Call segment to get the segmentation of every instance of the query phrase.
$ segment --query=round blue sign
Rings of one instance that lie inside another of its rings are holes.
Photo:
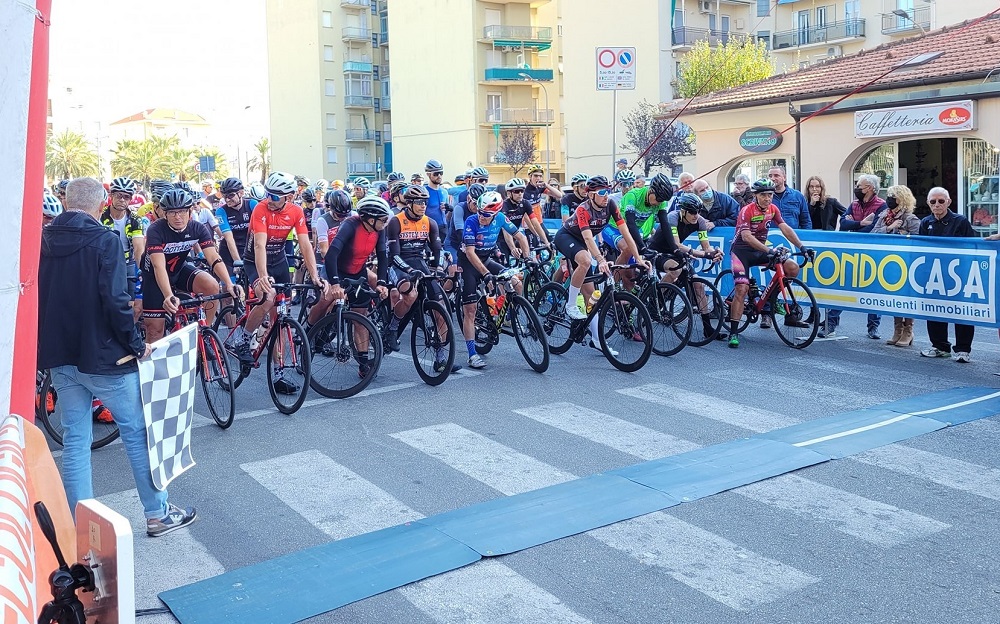
[[[631,54],[627,51],[623,51],[619,56],[619,63],[623,66],[628,66],[632,62],[632,58]]]

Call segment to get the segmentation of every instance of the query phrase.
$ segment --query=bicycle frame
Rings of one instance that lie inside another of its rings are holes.
[[[762,314],[765,306],[767,305],[776,287],[779,288],[782,295],[788,297],[788,295],[785,291],[784,282],[786,276],[783,265],[786,260],[795,255],[803,255],[800,253],[795,254],[783,253],[775,257],[773,261],[769,262],[765,269],[774,272],[767,285],[751,303],[758,315]]]

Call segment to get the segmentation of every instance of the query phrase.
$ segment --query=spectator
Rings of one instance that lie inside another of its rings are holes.
[[[768,177],[775,186],[774,194],[772,203],[778,206],[783,220],[795,230],[804,229],[812,229],[812,224],[806,199],[802,193],[786,185],[786,175],[784,167],[774,166],[769,169]]]
[[[152,349],[141,340],[129,304],[125,260],[118,235],[98,222],[105,193],[99,182],[91,178],[77,178],[68,185],[66,210],[44,229],[39,270],[39,326],[38,367],[51,370],[52,385],[59,398],[57,404],[64,430],[63,437],[62,476],[70,508],[75,513],[76,502],[93,497],[91,450],[93,397],[98,398],[110,409],[117,424],[147,521],[147,535],[160,536],[192,523],[197,515],[193,508],[182,509],[168,502],[167,492],[155,489],[151,475],[137,364],[132,360],[119,364],[124,357],[147,357]]]
[[[676,209],[676,203],[682,192],[692,192],[691,186],[695,179],[693,174],[686,172],[682,172],[678,177],[678,184],[673,197],[668,205],[668,212]]]
[[[628,162],[626,158],[621,158],[616,161],[616,173],[625,169],[628,168]]]
[[[888,188],[886,203],[887,208],[877,220],[874,225],[871,233],[880,234],[889,234],[910,235],[917,234],[920,228],[920,221],[913,213],[916,203],[915,199],[909,188],[899,185]],[[900,347],[907,347],[911,345],[913,340],[913,318],[894,317],[894,332],[892,338],[885,343]]]
[[[807,180],[806,189],[809,202],[809,209],[812,228],[818,230],[833,231],[837,229],[839,219],[848,211],[836,198],[828,196],[826,192],[825,184],[819,176],[812,176]]]
[[[930,215],[921,220],[918,234],[929,236],[956,237],[975,237],[976,233],[967,219],[963,216],[950,211],[951,199],[947,189],[935,187],[928,192],[927,202],[931,211]],[[927,331],[932,347],[920,351],[923,357],[952,357],[952,347],[949,341],[947,322],[926,320]],[[965,363],[970,362],[971,345],[974,337],[974,326],[955,323],[955,337],[954,358],[956,362]]]
[[[871,232],[877,219],[881,217],[881,212],[886,209],[886,204],[877,194],[880,183],[878,176],[868,174],[860,175],[854,191],[855,199],[840,220],[840,229],[844,231],[854,231],[862,233]],[[825,328],[821,329],[820,337],[833,337],[838,326],[841,310],[828,310]],[[882,338],[879,333],[881,316],[877,314],[867,314],[867,332],[870,339],[878,340]]]
[[[756,200],[750,186],[752,182],[746,174],[740,174],[736,176],[734,183],[734,191],[730,194],[732,198],[736,200],[740,208]]]
[[[716,227],[734,227],[739,210],[736,200],[728,195],[715,192],[705,179],[697,179],[692,183],[690,188],[701,200],[704,207],[700,214],[707,220],[707,227],[709,231]]]
[[[201,182],[202,193],[201,194],[203,199],[207,199],[209,202],[213,202],[212,198],[215,194],[215,181],[211,178],[207,178]]]

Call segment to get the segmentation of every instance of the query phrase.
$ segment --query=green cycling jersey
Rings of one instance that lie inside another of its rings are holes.
[[[657,219],[657,212],[667,210],[667,201],[650,206],[647,201],[649,190],[648,186],[630,189],[623,197],[621,204],[621,211],[626,220],[631,212],[634,216],[635,222],[644,239],[649,237],[653,232]],[[618,228],[612,221],[612,227]]]

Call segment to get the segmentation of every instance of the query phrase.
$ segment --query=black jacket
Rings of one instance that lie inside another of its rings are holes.
[[[921,220],[920,225],[919,234],[929,236],[962,237],[976,237],[977,234],[967,219],[962,215],[957,214],[949,210],[943,219],[937,220],[932,213]]]
[[[145,347],[134,321],[127,290],[126,265],[119,236],[87,214],[79,211],[66,211],[43,229],[39,270],[39,319],[38,368],[45,369],[66,365],[76,366],[82,373],[110,375],[135,371],[135,360],[120,366],[115,363],[128,354],[143,356]]]
[[[847,209],[835,198],[831,197],[827,197],[824,203],[810,203],[809,208],[813,229],[817,229],[831,231],[836,230],[838,220],[845,214]]]

